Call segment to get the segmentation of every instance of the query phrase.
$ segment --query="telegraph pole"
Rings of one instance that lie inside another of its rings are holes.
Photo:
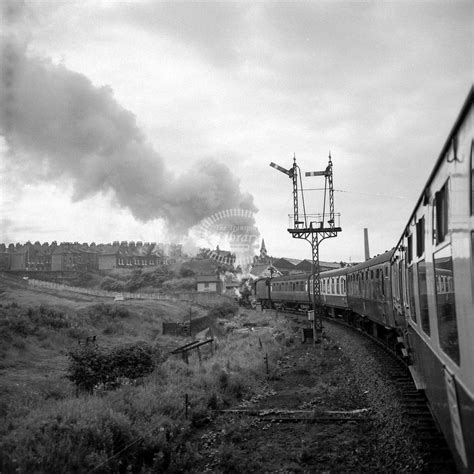
[[[298,192],[298,174],[299,168],[296,163],[296,157],[293,158],[293,167],[287,170],[272,162],[270,166],[288,175],[293,185],[293,194],[294,214],[289,216],[291,226],[287,229],[293,238],[305,239],[310,243],[312,251],[312,277],[311,282],[313,314],[313,339],[315,343],[322,340],[322,310],[319,253],[319,244],[325,239],[334,237],[343,230],[335,222],[340,219],[340,214],[335,214],[334,208],[333,169],[331,154],[329,153],[328,165],[325,170],[305,173],[305,177],[320,176],[325,178],[324,196],[322,213],[316,214],[307,214],[306,212],[301,177],[301,172],[299,173],[303,213],[302,219],[299,211]],[[326,212],[326,199],[329,199],[329,212]]]

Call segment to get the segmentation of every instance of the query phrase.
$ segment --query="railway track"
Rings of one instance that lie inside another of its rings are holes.
[[[433,473],[456,473],[456,467],[450,451],[443,435],[436,424],[429,405],[423,391],[417,390],[407,365],[405,361],[389,347],[372,335],[353,327],[342,321],[326,318],[326,326],[341,327],[348,331],[352,331],[354,336],[362,341],[371,341],[371,345],[365,342],[367,348],[378,362],[387,380],[396,390],[396,397],[401,407],[401,414],[413,437],[416,441],[419,449],[422,453],[425,464],[424,472]]]
[[[374,350],[374,354],[381,363],[385,371],[387,379],[397,388],[397,394],[402,410],[402,414],[419,445],[426,463],[426,472],[433,473],[437,472],[442,473],[456,472],[455,464],[445,439],[435,422],[424,393],[416,389],[407,366],[401,364],[399,358],[379,344]]]
[[[325,318],[326,329],[330,328],[331,336],[335,332],[340,334],[341,329],[348,331],[351,337],[357,338],[360,342],[378,363],[380,372],[385,376],[387,382],[393,386],[396,400],[400,407],[400,412],[406,426],[416,441],[425,463],[424,472],[435,473],[456,473],[456,467],[450,451],[443,435],[436,423],[424,392],[417,390],[409,371],[406,361],[382,341],[360,329],[352,326],[342,320],[331,318]],[[289,316],[293,324],[310,327],[305,314],[298,311],[279,311],[278,314]],[[339,328],[338,332],[335,328]]]

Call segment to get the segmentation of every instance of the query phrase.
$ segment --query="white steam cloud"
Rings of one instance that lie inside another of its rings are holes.
[[[238,208],[256,211],[252,196],[241,191],[239,181],[225,165],[215,160],[200,161],[180,177],[175,177],[165,168],[162,158],[147,142],[137,125],[134,115],[116,102],[110,87],[96,87],[83,75],[72,71],[47,59],[28,55],[26,48],[11,37],[2,37],[0,108],[0,130],[20,171],[29,170],[24,176],[34,175],[45,181],[66,179],[73,183],[75,201],[102,192],[113,191],[119,205],[130,210],[140,222],[162,217],[172,231],[186,231],[202,219],[223,209]]]

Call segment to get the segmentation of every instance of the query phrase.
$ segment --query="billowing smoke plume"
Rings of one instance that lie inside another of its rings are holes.
[[[3,38],[0,130],[20,167],[30,170],[23,176],[35,175],[44,180],[68,179],[73,185],[75,200],[80,200],[100,192],[113,191],[118,204],[129,209],[138,220],[145,221],[162,217],[173,231],[182,231],[191,227],[202,219],[222,209],[239,208],[256,211],[252,196],[241,191],[238,181],[224,164],[211,160],[196,163],[186,174],[175,177],[166,169],[160,156],[147,142],[137,125],[134,115],[116,103],[110,87],[95,87],[88,78],[43,58],[29,56],[25,48],[10,38]]]

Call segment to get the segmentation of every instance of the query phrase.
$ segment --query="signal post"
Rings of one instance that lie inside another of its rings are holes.
[[[300,170],[294,156],[292,167],[288,170],[272,162],[270,166],[288,175],[293,185],[293,201],[294,213],[289,215],[290,222],[288,231],[294,238],[305,239],[310,243],[312,251],[312,285],[313,327],[313,339],[315,344],[322,341],[322,311],[321,288],[319,256],[319,244],[325,239],[335,237],[342,230],[339,224],[340,214],[334,214],[334,198],[332,162],[331,156],[329,153],[328,165],[324,171],[305,172],[305,177],[318,176],[325,178],[324,196],[322,213],[314,214],[307,214],[305,203]],[[299,197],[301,191],[302,211],[300,214]],[[326,200],[329,200],[329,209],[326,213]],[[298,177],[299,181],[300,191],[298,189]]]

